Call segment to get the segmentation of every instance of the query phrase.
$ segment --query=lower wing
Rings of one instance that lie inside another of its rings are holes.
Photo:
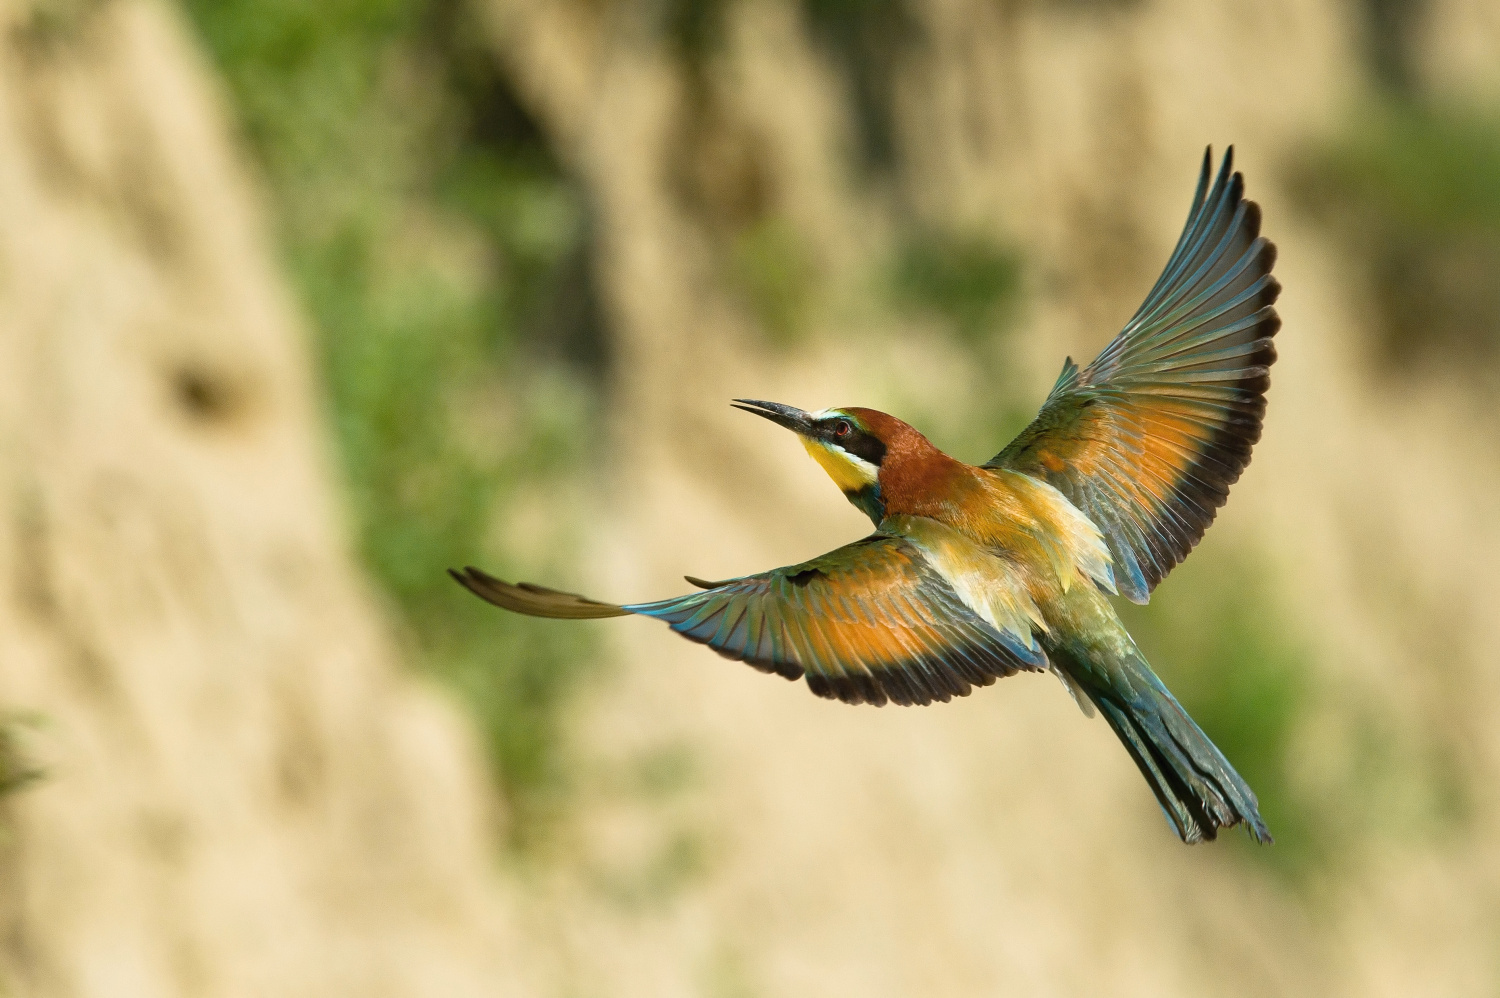
[[[1020,671],[1041,671],[1047,667],[1047,657],[1030,635],[997,629],[971,611],[915,545],[899,536],[876,534],[804,563],[714,584],[705,591],[650,603],[613,605],[529,584],[510,585],[471,567],[451,574],[458,582],[488,602],[516,612],[542,617],[585,619],[637,614],[662,619],[675,631],[728,657],[793,680],[804,677],[813,693],[848,703],[926,704],[968,694],[974,688]]]

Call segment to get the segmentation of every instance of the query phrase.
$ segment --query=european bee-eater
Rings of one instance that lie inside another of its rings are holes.
[[[1254,793],[1153,672],[1105,596],[1116,593],[1143,604],[1155,586],[1196,545],[1245,467],[1261,431],[1278,319],[1274,245],[1259,235],[1261,210],[1243,197],[1243,176],[1231,172],[1231,147],[1210,187],[1211,151],[1206,153],[1188,221],[1164,271],[1133,318],[1088,368],[1068,360],[1036,419],[984,466],[968,465],[941,452],[913,427],[888,414],[857,406],[810,412],[768,401],[736,400],[738,407],[792,430],[852,503],[872,519],[875,533],[808,562],[716,583],[687,578],[703,591],[655,602],[615,605],[525,583],[511,586],[472,567],[452,575],[481,599],[532,616],[577,619],[639,614],[665,620],[676,632],[725,656],[806,684],[818,696],[874,705],[942,702],[1020,671],[1053,671],[1089,717],[1097,706],[1137,764],[1181,840],[1193,844],[1243,821],[1256,841],[1271,842]]]

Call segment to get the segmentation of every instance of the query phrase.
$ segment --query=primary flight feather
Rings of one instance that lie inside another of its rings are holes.
[[[1140,769],[1177,834],[1188,843],[1216,838],[1219,829],[1244,823],[1255,840],[1270,842],[1254,793],[1150,669],[1105,595],[1118,593],[1140,604],[1202,536],[1248,462],[1260,434],[1277,329],[1274,245],[1260,235],[1260,209],[1246,198],[1229,149],[1215,177],[1207,152],[1187,222],[1167,266],[1135,316],[1091,364],[1081,370],[1069,359],[1036,419],[986,465],[970,466],[943,453],[911,426],[882,412],[855,407],[809,412],[772,402],[737,400],[737,406],[791,429],[854,505],[871,517],[876,533],[804,563],[718,583],[689,578],[702,591],[655,602],[614,605],[525,583],[510,585],[471,567],[451,574],[473,593],[498,606],[532,616],[581,619],[637,614],[661,619],[682,635],[729,657],[807,684],[814,693],[849,703],[920,704],[949,700],[1019,671],[1055,672],[1089,715],[1097,706]]]

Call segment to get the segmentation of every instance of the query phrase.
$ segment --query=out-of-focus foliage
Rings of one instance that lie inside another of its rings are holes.
[[[742,231],[734,241],[731,279],[761,328],[774,343],[785,346],[795,342],[804,330],[817,276],[816,264],[794,225],[782,218],[773,216],[764,218]]]
[[[1412,362],[1452,362],[1472,374],[1485,370],[1473,362],[1500,360],[1500,256],[1500,118],[1471,111],[1454,111],[1403,98],[1367,108],[1341,138],[1309,151],[1292,166],[1291,185],[1308,211],[1328,224],[1367,271],[1381,347],[1395,369],[1407,369]]]
[[[1361,0],[1364,57],[1375,86],[1341,133],[1308,147],[1289,164],[1288,185],[1306,212],[1329,228],[1366,273],[1382,356],[1396,373],[1436,365],[1484,380],[1500,358],[1500,258],[1500,111],[1478,105],[1458,106],[1434,98],[1423,86],[1418,54],[1429,3],[1394,0]]]
[[[944,317],[968,344],[980,346],[985,339],[1004,332],[1020,290],[1021,267],[1017,255],[985,239],[923,232],[914,235],[901,246],[892,282],[897,299],[904,307],[929,310]]]
[[[498,541],[498,526],[524,484],[565,494],[593,439],[604,356],[591,292],[583,199],[555,162],[540,132],[518,106],[456,4],[436,0],[189,0],[187,6],[229,83],[245,133],[269,181],[286,258],[316,327],[317,347],[362,554],[401,612],[423,664],[458,689],[477,716],[511,809],[513,838],[521,845],[536,838],[564,786],[561,709],[590,656],[587,632],[494,612],[453,585],[445,569],[483,560],[507,572],[551,567],[522,561]],[[567,503],[553,503],[553,516],[566,520]]]
[[[0,799],[15,792],[42,778],[46,772],[33,763],[26,749],[24,734],[25,730],[36,725],[40,719],[28,714],[6,713],[0,716]]]

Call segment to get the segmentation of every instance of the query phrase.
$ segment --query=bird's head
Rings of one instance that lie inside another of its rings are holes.
[[[906,426],[887,414],[861,408],[833,408],[811,413],[784,404],[736,398],[734,407],[762,416],[795,432],[813,458],[824,468],[848,499],[878,526],[886,514],[880,481],[880,470],[891,442],[892,426]]]

